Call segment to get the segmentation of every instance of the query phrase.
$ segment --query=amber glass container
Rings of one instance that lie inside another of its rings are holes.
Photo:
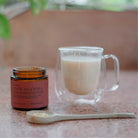
[[[42,67],[19,67],[13,69],[13,74],[11,77],[11,104],[13,108],[21,110],[25,110],[42,109],[48,107],[48,77],[46,74],[46,69]]]

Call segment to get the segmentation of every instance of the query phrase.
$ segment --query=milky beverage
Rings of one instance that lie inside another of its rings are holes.
[[[70,56],[68,57],[62,57],[61,60],[61,68],[63,76],[64,82],[66,89],[67,89],[71,92],[78,95],[84,95],[94,91],[97,88],[99,80],[100,75],[100,71],[101,59],[99,58],[79,56]]]

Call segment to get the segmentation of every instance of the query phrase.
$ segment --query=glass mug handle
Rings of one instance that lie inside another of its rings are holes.
[[[115,82],[116,80],[115,84],[112,84],[114,85],[110,88],[105,88],[104,91],[115,91],[119,86],[119,62],[118,58],[114,55],[110,54],[111,55],[104,55],[103,58],[105,60],[109,58],[112,58],[114,62],[114,68],[115,78]]]

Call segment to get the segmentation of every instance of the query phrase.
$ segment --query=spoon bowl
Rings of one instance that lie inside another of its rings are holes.
[[[51,123],[56,121],[57,114],[47,111],[42,111],[35,110],[27,112],[27,116],[26,114],[27,118],[27,121],[31,123]]]

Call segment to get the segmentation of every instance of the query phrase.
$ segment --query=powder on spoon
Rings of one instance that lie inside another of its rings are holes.
[[[33,113],[33,116],[40,117],[44,117],[42,118],[48,117],[48,114],[44,113],[39,113],[35,112],[37,113]]]

